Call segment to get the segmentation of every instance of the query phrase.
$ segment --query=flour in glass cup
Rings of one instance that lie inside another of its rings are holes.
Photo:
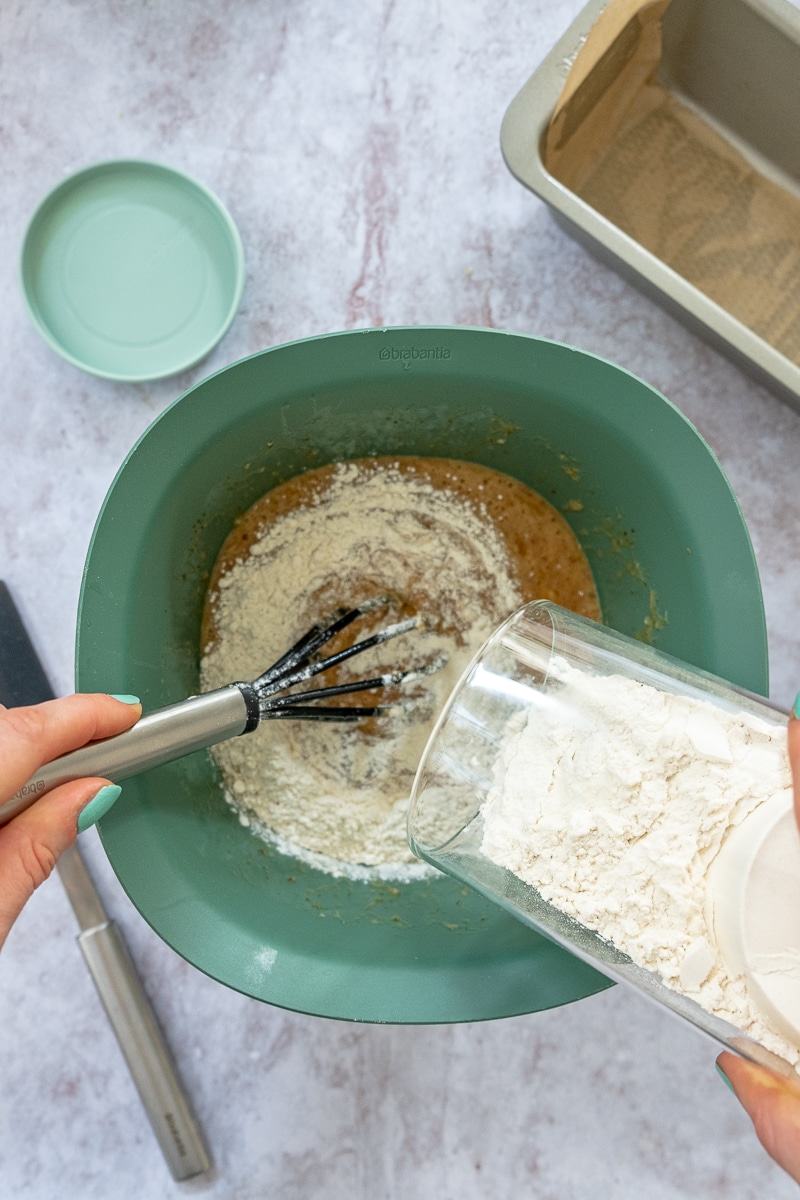
[[[356,726],[296,721],[265,722],[258,731],[214,748],[229,801],[255,832],[281,849],[337,874],[406,880],[431,871],[413,857],[406,840],[406,818],[415,769],[436,717],[471,658],[499,624],[522,603],[542,595],[593,618],[600,614],[590,569],[570,528],[552,506],[516,480],[473,463],[409,457],[349,461],[308,472],[268,492],[237,524],[221,552],[210,585],[204,620],[201,686],[205,691],[236,679],[253,679],[322,617],[373,596],[389,595],[392,605],[357,623],[358,639],[404,616],[420,614],[425,626],[355,658],[345,665],[337,682],[444,659],[444,667],[387,697],[406,700],[388,715]],[[371,692],[354,701],[368,704]]]
[[[495,767],[495,783],[483,807],[482,853],[537,889],[545,900],[604,938],[642,967],[795,1065],[800,1059],[800,1049],[776,1029],[748,992],[745,977],[727,963],[715,939],[709,871],[728,834],[764,804],[792,787],[784,729],[747,712],[727,712],[708,701],[670,693],[619,675],[596,677],[557,660],[551,667],[551,678],[559,679],[558,704],[533,708],[525,719],[514,718],[504,736]]]

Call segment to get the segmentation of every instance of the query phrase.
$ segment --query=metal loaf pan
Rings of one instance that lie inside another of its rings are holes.
[[[506,163],[517,178],[547,203],[557,220],[598,257],[616,268],[786,401],[800,409],[800,10],[781,0],[591,0],[507,109],[500,142]]]

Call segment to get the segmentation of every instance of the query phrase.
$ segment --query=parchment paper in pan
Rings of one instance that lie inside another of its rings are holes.
[[[595,209],[787,357],[800,365],[800,198],[761,173],[744,152],[656,79],[662,55],[661,22],[670,0],[610,0],[575,58],[548,128],[542,158],[551,174]]]

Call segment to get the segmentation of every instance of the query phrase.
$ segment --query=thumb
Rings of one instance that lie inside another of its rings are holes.
[[[84,778],[65,784],[40,798],[37,802],[0,829],[0,948],[13,923],[36,888],[49,877],[60,855],[75,842],[77,834],[90,826],[110,808],[121,792],[119,787],[101,779]]]
[[[732,1053],[724,1052],[716,1062],[752,1121],[759,1140],[766,1151],[796,1182],[800,1183],[800,1079],[796,1076],[790,1079],[773,1071],[740,1058]]]

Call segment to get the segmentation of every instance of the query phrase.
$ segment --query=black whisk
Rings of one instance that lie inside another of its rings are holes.
[[[117,782],[190,753],[256,729],[263,719],[286,719],[352,722],[383,715],[392,705],[342,706],[319,703],[342,695],[387,688],[435,672],[444,664],[442,658],[409,670],[388,672],[371,678],[285,694],[289,690],[367,650],[421,626],[422,620],[416,616],[396,623],[326,658],[317,658],[318,650],[360,617],[389,602],[387,598],[379,596],[348,610],[339,610],[330,621],[318,623],[266,671],[250,683],[236,682],[145,715],[133,728],[117,736],[83,747],[44,766],[11,800],[0,806],[0,826],[46,792],[63,783],[88,776],[99,776]]]
[[[278,694],[344,662],[356,655],[420,626],[421,618],[413,617],[396,623],[361,641],[322,660],[314,659],[318,650],[358,618],[387,602],[384,598],[365,602],[352,609],[338,612],[329,624],[321,623],[308,632],[280,659],[251,684],[258,697],[261,719],[281,718],[339,721],[354,721],[382,715],[389,706],[371,706],[365,707],[316,705],[318,700],[395,685],[438,670],[442,663],[440,659],[419,668],[387,673],[371,678],[280,696]]]

